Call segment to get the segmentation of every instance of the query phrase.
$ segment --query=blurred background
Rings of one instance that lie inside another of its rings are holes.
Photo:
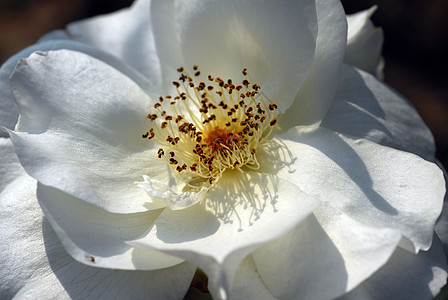
[[[352,13],[378,5],[378,9],[372,18],[376,26],[383,27],[385,35],[384,54],[386,64],[385,73],[385,81],[411,101],[434,134],[437,146],[437,156],[444,166],[448,167],[448,58],[448,0],[341,0],[347,13]],[[9,56],[34,43],[40,36],[54,29],[62,28],[70,22],[96,15],[110,12],[131,5],[132,0],[0,0],[0,64],[4,62]],[[448,299],[448,292],[446,287],[443,293],[437,299]]]
[[[415,106],[435,136],[437,147],[437,155],[444,165],[448,167],[448,58],[448,0],[442,0],[375,0],[341,0],[347,13],[353,13],[378,4],[378,9],[373,18],[375,25],[382,27],[385,33],[384,55],[386,63],[385,74],[385,81],[409,99]],[[131,5],[132,0],[0,0],[0,63],[4,62],[7,58],[21,49],[33,44],[38,38],[47,32],[59,28],[63,28],[67,23],[92,16],[107,13]]]

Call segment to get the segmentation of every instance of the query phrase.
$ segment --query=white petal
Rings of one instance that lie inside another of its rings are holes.
[[[39,226],[42,220],[42,213],[35,198],[36,181],[27,175],[24,174],[17,177],[1,190],[0,197],[0,216],[1,220],[0,225],[0,295],[0,299],[11,299],[19,289],[36,277],[43,276],[45,272],[46,258],[44,254],[44,250],[42,238],[42,228]]]
[[[447,268],[446,259],[439,241],[434,237],[434,243],[429,251],[423,251],[416,255],[399,248],[395,252],[388,263],[365,282],[348,294],[338,299],[339,300],[359,299],[378,300],[382,300],[405,299],[410,300],[431,299],[439,293],[440,288],[446,284],[447,276]]]
[[[175,0],[152,0],[150,4],[150,15],[152,27],[156,30],[153,31],[156,51],[160,62],[161,82],[161,91],[159,92],[168,93],[172,88],[172,80],[177,80],[178,73],[176,71],[183,63],[182,53],[176,31],[175,8]]]
[[[89,54],[91,56],[99,59],[114,67],[131,78],[141,86],[147,90],[151,84],[144,78],[134,70],[115,57],[94,47],[81,43],[68,40],[47,40],[24,49],[7,60],[0,68],[0,125],[12,129],[17,122],[18,114],[18,109],[9,86],[9,78],[19,60],[28,56],[32,53],[39,50],[47,50],[70,49]],[[6,134],[0,130],[0,137]]]
[[[105,300],[112,299],[182,299],[187,291],[195,270],[190,264],[186,263],[167,269],[152,271],[132,271],[110,270],[89,267],[76,262],[67,257],[63,257],[51,265],[54,274],[39,278],[26,286],[18,293],[14,299],[97,299]]]
[[[151,100],[137,85],[121,73],[109,66],[87,55],[72,51],[62,50],[45,53],[35,53],[27,59],[20,62],[11,78],[11,86],[21,111],[20,119],[16,127],[17,132],[9,132],[22,164],[30,175],[46,185],[55,187],[75,196],[112,212],[130,213],[163,207],[164,203],[150,203],[148,195],[134,184],[145,173],[161,180],[170,172],[166,164],[157,159],[152,143],[141,138],[142,133],[147,132],[148,124],[146,114],[150,110]]]
[[[231,299],[239,299],[243,300],[248,299],[254,299],[273,300],[275,299],[266,287],[259,275],[255,264],[251,255],[247,256],[239,266],[236,272],[232,289],[231,294]]]
[[[333,105],[323,121],[322,126],[336,131],[371,140],[379,144],[414,153],[428,160],[434,161],[435,150],[434,141],[431,133],[410,103],[400,95],[369,74],[348,66],[344,66],[340,82],[340,87]]]
[[[134,298],[152,297],[156,299],[181,298],[186,292],[195,270],[193,266],[187,263],[163,270],[153,271],[123,271],[107,270],[91,267],[75,262],[66,252],[43,215],[36,199],[36,181],[24,173],[14,152],[10,151],[12,147],[10,141],[6,139],[0,139],[0,151],[3,157],[8,163],[2,165],[2,171],[8,169],[8,175],[1,178],[2,186],[0,190],[0,248],[0,299],[7,299],[42,299],[54,298],[63,299],[69,298],[78,299],[91,297],[97,299],[105,299],[129,297]],[[12,174],[17,174],[14,179]]]
[[[318,126],[322,120],[332,103],[334,95],[338,87],[338,80],[341,66],[346,46],[346,36],[347,26],[345,14],[340,2],[336,0],[317,0],[316,6],[318,25],[318,33],[316,43],[316,50],[314,60],[307,79],[296,96],[292,106],[279,121],[279,125],[286,129],[298,125],[313,125]]]
[[[350,64],[374,75],[378,78],[382,79],[383,60],[381,54],[383,42],[383,33],[382,29],[374,26],[370,19],[370,18],[378,7],[374,6],[369,9],[351,15],[347,15],[348,27],[348,33],[347,48],[344,59],[345,63]]]
[[[367,278],[387,261],[400,241],[401,234],[397,230],[367,227],[343,215],[332,215],[327,208],[324,215],[318,208],[318,220],[312,215],[294,229],[276,240],[266,244],[254,251],[253,256],[260,277],[274,296],[281,299],[332,299],[345,293]]]
[[[242,174],[237,171],[226,171],[213,190],[209,192],[205,200],[187,209],[176,211],[166,209],[156,221],[154,227],[142,238],[133,242],[133,245],[155,249],[181,257],[198,266],[209,276],[209,287],[215,297],[229,296],[234,273],[240,262],[254,249],[264,242],[271,240],[286,232],[306,217],[319,203],[300,191],[296,186],[284,180],[279,181],[275,176],[251,172]]]
[[[17,178],[25,173],[19,162],[17,157],[14,151],[14,146],[9,138],[0,138],[0,155],[1,159],[0,170],[0,192],[4,190],[9,184]]]
[[[190,68],[194,65],[198,65],[213,76],[220,76],[225,79],[230,78],[240,83],[242,77],[241,70],[246,67],[254,82],[262,86],[262,92],[284,109],[288,107],[305,79],[310,66],[313,60],[316,33],[317,29],[314,2],[309,0],[292,2],[266,1],[261,4],[257,1],[189,1],[180,1],[175,4],[161,4],[156,1],[153,6],[153,16],[159,12],[154,9],[163,7],[167,10],[169,5],[176,10],[165,17],[154,18],[154,28],[164,28],[162,32],[155,35],[157,45],[162,42],[166,48],[170,48],[172,43],[177,50],[168,49],[168,53],[181,51],[185,66]],[[172,64],[172,59],[179,56],[174,53],[166,58],[162,53],[162,63]],[[170,36],[163,35],[167,31]],[[168,39],[173,42],[166,43]]]
[[[110,53],[116,56],[149,79],[156,87],[160,84],[160,72],[159,61],[156,54],[150,15],[150,0],[141,0],[134,2],[132,6],[110,14],[97,16],[92,18],[75,22],[68,25],[66,29],[67,37],[73,40],[88,44]]]
[[[436,225],[435,230],[443,246],[445,252],[448,256],[448,192],[445,196],[442,212],[437,221]],[[443,170],[445,176],[446,190],[448,190],[448,186],[447,173],[443,166],[442,166],[440,162],[437,162],[439,167]]]
[[[53,188],[38,184],[37,197],[48,220],[61,240],[66,249],[72,257],[82,263],[92,266],[107,268],[131,270],[149,270],[166,268],[180,263],[184,260],[155,251],[133,247],[125,242],[136,239],[148,230],[162,211],[154,210],[148,212],[129,214],[116,214],[107,212],[99,208]]]
[[[296,128],[285,135],[282,141],[291,153],[293,162],[287,169],[283,170],[279,176],[297,183],[300,189],[310,195],[317,195],[320,200],[324,201],[323,205],[334,209],[334,213],[343,212],[355,220],[372,227],[398,229],[405,237],[411,241],[413,246],[409,245],[412,250],[428,249],[431,243],[435,222],[441,211],[445,189],[445,185],[442,172],[435,164],[426,161],[415,155],[379,145],[363,139],[355,139],[323,129],[319,129],[310,134],[300,134]]]

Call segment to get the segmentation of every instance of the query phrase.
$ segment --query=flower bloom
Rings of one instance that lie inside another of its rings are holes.
[[[123,298],[178,299],[198,296],[199,291],[190,285],[201,277],[198,267],[208,276],[208,289],[214,298],[249,299],[392,299],[399,295],[407,299],[429,298],[437,294],[447,279],[446,257],[434,227],[442,210],[445,187],[443,173],[435,163],[432,135],[413,108],[404,99],[381,82],[381,29],[374,29],[369,19],[372,9],[346,18],[339,1],[254,2],[250,1],[138,1],[129,9],[69,25],[66,31],[54,31],[7,61],[0,72],[1,120],[6,137],[0,140],[5,163],[1,165],[0,200],[2,242],[0,293],[5,298]]]

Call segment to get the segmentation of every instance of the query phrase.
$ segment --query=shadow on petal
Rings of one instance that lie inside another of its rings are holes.
[[[335,147],[328,147],[329,142],[320,143],[320,139],[311,139],[306,142],[309,145],[319,150],[343,169],[350,178],[360,189],[374,207],[383,212],[390,215],[398,215],[398,210],[388,203],[389,202],[374,190],[372,178],[365,164],[360,156],[355,152],[353,148],[349,145],[340,137],[336,134],[328,134],[326,138],[331,139],[330,143]],[[357,209],[356,207],[347,207],[348,210]],[[344,152],[344,156],[340,154]]]

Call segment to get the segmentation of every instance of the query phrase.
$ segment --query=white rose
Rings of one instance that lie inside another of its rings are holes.
[[[402,98],[376,78],[382,76],[381,31],[373,28],[369,19],[373,9],[348,18],[348,36],[347,19],[338,1],[192,1],[140,0],[129,9],[69,25],[66,31],[52,32],[35,45],[17,54],[4,64],[0,72],[1,120],[6,137],[0,140],[3,162],[0,171],[1,252],[0,291],[2,298],[183,299],[198,267],[208,276],[208,288],[214,299],[345,299],[358,298],[385,299],[418,299],[434,297],[446,282],[446,258],[434,228],[442,209],[445,185],[442,171],[435,165],[433,137],[413,108]],[[199,296],[198,290],[190,289],[187,297]]]

